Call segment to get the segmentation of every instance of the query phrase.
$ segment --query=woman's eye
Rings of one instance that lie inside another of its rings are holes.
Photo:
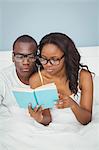
[[[54,58],[50,60],[54,61],[57,61],[59,59]]]

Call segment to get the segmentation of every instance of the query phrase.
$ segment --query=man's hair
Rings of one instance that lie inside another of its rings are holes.
[[[20,36],[14,41],[13,46],[13,51],[17,42],[22,42],[27,43],[25,42],[29,43],[33,43],[33,46],[34,44],[36,51],[38,46],[37,47],[37,43],[36,40],[32,37],[28,35],[22,35]]]

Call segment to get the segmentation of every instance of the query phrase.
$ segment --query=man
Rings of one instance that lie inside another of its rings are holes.
[[[13,65],[9,66],[8,68],[4,69],[0,72],[0,115],[4,114],[5,116],[5,113],[10,114],[12,113],[8,113],[12,111],[11,107],[12,108],[14,106],[18,106],[18,105],[13,95],[12,90],[15,87],[19,87],[28,88],[29,86],[29,79],[32,74],[37,70],[36,67],[36,57],[37,43],[31,36],[27,35],[23,35],[19,37],[18,37],[13,44],[13,51],[12,55]],[[29,112],[31,112],[31,116],[38,122],[45,125],[48,125],[50,121],[50,117],[49,112],[48,110],[42,110],[42,108],[35,108],[34,111],[30,105],[29,107]]]

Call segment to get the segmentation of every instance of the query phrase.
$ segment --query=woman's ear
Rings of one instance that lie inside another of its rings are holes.
[[[12,51],[12,62],[14,62],[14,53]]]

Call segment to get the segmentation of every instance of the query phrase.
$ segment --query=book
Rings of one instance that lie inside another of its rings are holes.
[[[12,91],[15,97],[18,104],[21,108],[27,108],[29,104],[32,104],[32,108],[34,108],[37,106],[35,105],[42,106],[44,109],[49,108],[53,108],[53,105],[54,107],[56,101],[59,99],[58,96],[57,88],[55,84],[53,83],[48,83],[50,84],[43,85],[34,89],[28,88],[29,89],[25,88],[14,88]]]

